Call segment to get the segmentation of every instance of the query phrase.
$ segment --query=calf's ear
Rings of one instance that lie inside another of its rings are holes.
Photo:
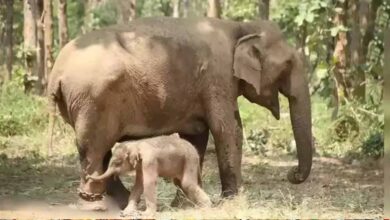
[[[130,165],[135,169],[137,166],[140,160],[140,155],[138,151],[132,151],[127,153],[127,157]]]

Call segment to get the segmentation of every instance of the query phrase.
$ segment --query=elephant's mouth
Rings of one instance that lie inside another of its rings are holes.
[[[280,118],[280,110],[279,101],[277,93],[276,92],[276,96],[264,96],[260,95],[255,98],[255,100],[248,99],[250,102],[258,104],[268,109],[277,120],[281,119]]]
[[[269,108],[273,116],[278,120],[280,119],[280,111],[279,107],[276,107],[271,105]]]

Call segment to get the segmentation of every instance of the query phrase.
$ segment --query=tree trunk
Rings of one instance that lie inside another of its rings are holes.
[[[35,85],[36,90],[41,95],[43,91],[43,87],[42,83],[44,78],[45,67],[44,46],[44,38],[43,23],[44,15],[43,4],[43,0],[36,0],[36,23],[37,31],[36,29],[37,45],[36,57],[37,67],[37,81]]]
[[[5,20],[6,14],[6,9],[5,4],[6,6],[5,0],[0,0],[0,20]],[[0,26],[0,43],[1,49],[5,49],[1,46],[3,46],[3,42],[5,33],[3,32],[5,32],[4,27]],[[4,60],[2,59],[1,59],[0,62]],[[0,58],[1,56],[3,54],[0,54]]]
[[[42,82],[43,88],[46,88],[47,81],[53,64],[52,49],[53,34],[52,25],[52,4],[51,0],[43,0],[44,8],[44,48],[45,66],[44,77]]]
[[[6,62],[7,72],[6,80],[10,80],[12,78],[12,74],[13,54],[13,18],[14,10],[13,6],[14,2],[13,0],[6,0],[6,10],[5,35],[4,39],[5,53]]]
[[[181,1],[179,0],[173,0],[173,17],[178,18],[180,17],[180,5]]]
[[[117,9],[119,14],[117,23],[122,24],[126,24],[130,21],[136,18],[136,0],[117,0],[116,3]]]
[[[362,55],[361,34],[360,29],[360,25],[359,9],[361,0],[352,0],[351,11],[352,22],[351,39],[350,54],[351,68],[354,72],[348,77],[350,82],[350,88],[352,96],[360,100],[364,100],[365,96],[365,77],[364,72],[361,67],[363,63]]]
[[[190,3],[189,5],[189,0],[183,0],[183,17],[188,17],[189,15],[189,9]]]
[[[4,31],[5,27],[0,25],[0,83],[1,84],[6,76],[3,76],[1,73],[5,72],[7,71],[3,70],[5,62],[5,50],[4,43],[5,29]],[[6,9],[5,4],[5,0],[0,0],[0,21],[1,21],[5,20]]]
[[[25,50],[24,56],[26,69],[26,73],[24,76],[24,82],[25,92],[30,92],[34,87],[36,88],[37,81],[38,77],[36,57],[37,45],[37,38],[36,33],[37,35],[36,19],[36,0],[24,0],[24,22],[23,26],[24,48],[24,52]]]
[[[220,1],[218,0],[210,0],[208,1],[209,5],[208,6],[207,17],[220,18],[221,12],[221,8]]]
[[[335,94],[340,95],[342,91],[344,96],[349,97],[349,91],[346,89],[350,87],[347,84],[347,76],[346,78],[347,70],[347,55],[348,47],[347,33],[344,31],[339,31],[336,37],[336,41],[333,56],[336,61],[334,71],[334,76],[336,81],[335,90],[336,88]],[[348,1],[344,0],[344,2],[337,0],[336,7],[341,10],[336,10],[334,21],[334,26],[341,26],[346,27],[346,22],[347,18],[346,13],[348,5]],[[339,96],[336,100],[340,100]]]
[[[260,17],[261,19],[268,20],[269,18],[269,14],[270,0],[259,0],[259,11]]]
[[[136,8],[137,4],[137,0],[130,0],[130,19],[132,20],[136,19],[137,15],[137,9],[136,11],[137,7]]]
[[[68,32],[67,13],[67,1],[65,0],[59,0],[58,3],[58,21],[59,39],[59,43],[61,49],[68,41]]]
[[[375,26],[375,22],[377,14],[377,11],[379,7],[381,4],[381,0],[372,0],[371,3],[371,5],[369,9],[369,14],[367,20],[367,27],[365,30],[365,34],[363,38],[362,48],[362,52],[364,57],[367,58],[368,46],[370,42],[373,38],[374,36]],[[363,4],[366,4],[366,1],[364,1],[365,3]]]

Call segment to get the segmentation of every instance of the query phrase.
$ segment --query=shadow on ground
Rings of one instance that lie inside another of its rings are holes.
[[[34,199],[44,200],[46,202],[54,204],[62,202],[69,202],[74,201],[77,197],[75,193],[79,183],[78,164],[76,156],[69,156],[47,161],[38,154],[31,152],[31,154],[27,156],[10,158],[5,154],[0,154],[0,197],[5,198],[12,198],[25,200]]]
[[[203,175],[204,188],[217,206],[211,209],[201,211],[201,217],[256,217],[260,218],[269,217],[282,217],[286,218],[306,216],[329,217],[372,218],[381,216],[383,211],[383,169],[378,166],[361,166],[344,164],[340,160],[320,157],[314,158],[312,172],[308,180],[302,184],[296,185],[290,184],[287,180],[286,175],[289,169],[298,162],[293,157],[288,155],[273,157],[254,156],[249,152],[245,153],[242,170],[243,178],[243,188],[237,199],[229,201],[221,200],[219,196],[220,192],[220,183],[217,166],[217,161],[213,149],[207,151]],[[17,211],[42,210],[35,216],[58,217],[58,213],[73,213],[72,217],[83,217],[86,213],[75,210],[70,204],[77,202],[76,190],[79,183],[79,166],[77,156],[72,154],[59,158],[53,158],[48,162],[38,154],[33,153],[20,157],[13,157],[4,153],[0,155],[0,211],[7,216],[22,215]],[[175,194],[175,187],[169,182],[160,179],[158,186],[159,209],[161,216],[185,217],[196,215],[199,211],[192,209],[183,210],[171,208],[169,205]],[[92,213],[97,217],[117,216],[118,208],[114,206],[109,213]],[[126,185],[131,186],[132,177],[125,177]]]

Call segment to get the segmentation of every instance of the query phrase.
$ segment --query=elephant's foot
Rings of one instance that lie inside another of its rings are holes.
[[[221,176],[220,175],[221,180],[222,188],[221,196],[224,198],[230,198],[235,197],[238,193],[239,192],[238,188],[240,184],[241,178],[240,170],[239,172],[234,172],[231,170],[226,170],[228,169],[224,170],[223,169]]]
[[[122,210],[126,208],[127,206],[130,193],[124,186],[118,177],[115,181],[114,178],[109,178],[107,184],[107,189],[106,187],[107,193],[119,206]]]
[[[222,191],[221,195],[223,198],[227,198],[227,199],[235,197],[238,193],[236,189],[228,189],[230,190],[226,190]]]
[[[107,209],[107,205],[106,201],[102,199],[103,200],[90,201],[86,201],[83,199],[79,199],[77,204],[77,208],[81,210],[88,211],[106,211]]]
[[[79,188],[78,190],[78,194],[80,198],[77,203],[77,207],[81,210],[101,211],[103,211],[107,210],[107,205],[104,199],[103,194],[92,193],[84,191]]]

